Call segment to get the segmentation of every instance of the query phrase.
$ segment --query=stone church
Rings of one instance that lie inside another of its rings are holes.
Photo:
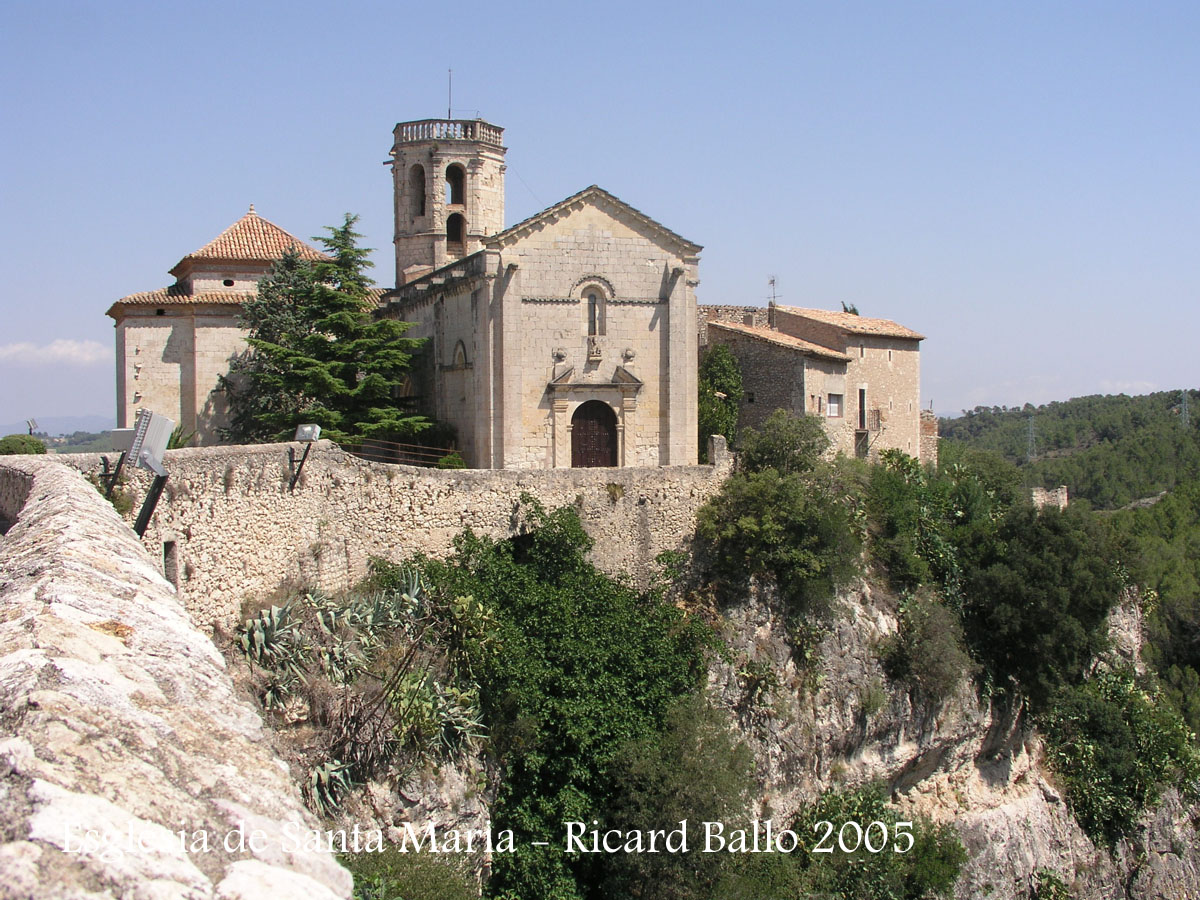
[[[427,120],[397,124],[391,154],[395,211],[396,289],[382,294],[381,313],[415,323],[410,335],[429,339],[415,362],[409,397],[397,399],[455,426],[459,450],[469,466],[483,468],[693,465],[697,458],[696,380],[697,308],[695,293],[699,247],[598,187],[591,187],[510,228],[504,228],[504,130],[481,120]],[[247,348],[237,318],[241,303],[254,296],[257,281],[289,245],[311,260],[321,253],[251,211],[209,244],[184,258],[170,272],[178,280],[169,287],[124,297],[108,309],[116,328],[118,425],[126,428],[142,406],[169,416],[204,443],[216,443],[227,413],[217,384],[231,357]]]
[[[397,124],[390,154],[394,209],[395,289],[377,292],[381,314],[415,324],[408,336],[426,339],[401,402],[453,426],[463,459],[474,468],[542,468],[688,465],[697,463],[697,366],[700,343],[728,344],[742,364],[746,392],[740,403],[743,424],[757,425],[775,407],[821,416],[837,450],[865,457],[891,446],[925,459],[936,458],[936,426],[919,411],[919,344],[924,336],[888,320],[785,307],[697,307],[698,246],[596,185],[587,188],[514,225],[504,227],[504,130],[481,120],[430,119]],[[255,296],[258,281],[289,246],[310,260],[322,254],[251,210],[210,243],[185,257],[170,272],[177,280],[169,287],[123,297],[108,310],[116,329],[118,426],[128,427],[141,407],[166,414],[204,444],[217,443],[227,413],[217,380],[247,345],[237,317],[242,303]]]
[[[200,444],[218,443],[218,428],[228,423],[224,394],[218,390],[218,378],[228,372],[230,359],[247,349],[244,331],[237,321],[242,303],[256,296],[258,282],[289,246],[309,260],[323,258],[321,252],[256,214],[252,205],[248,213],[203,247],[185,256],[169,272],[177,278],[171,286],[120,298],[106,313],[115,320],[117,427],[131,427],[141,407],[170,417]]]
[[[430,121],[398,124],[391,153],[394,190],[397,288],[383,296],[385,314],[416,324],[410,335],[429,339],[413,382],[429,413],[455,426],[463,455],[470,466],[485,468],[548,468],[582,466],[646,466],[695,464],[697,457],[697,267],[700,248],[599,187],[592,186],[511,227],[504,228],[504,151],[501,129],[481,121]]]

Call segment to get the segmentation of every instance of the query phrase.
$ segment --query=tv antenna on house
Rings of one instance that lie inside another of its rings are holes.
[[[452,68],[448,70],[448,96],[447,119],[452,119]]]
[[[768,285],[770,290],[770,294],[768,298],[770,305],[777,305],[778,296],[776,291],[777,283],[777,279],[775,275],[770,275],[768,281]]]

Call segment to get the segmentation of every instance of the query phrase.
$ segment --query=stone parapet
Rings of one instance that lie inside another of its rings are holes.
[[[441,558],[452,551],[454,537],[466,529],[500,539],[515,534],[522,494],[530,494],[548,509],[574,505],[594,542],[593,563],[610,574],[644,579],[660,551],[680,549],[693,530],[696,511],[718,488],[730,470],[728,458],[719,466],[689,466],[515,470],[436,470],[363,461],[324,441],[315,444],[294,491],[288,488],[303,445],[293,444],[197,448],[166,452],[165,467],[171,475],[144,540],[146,549],[176,575],[181,599],[198,624],[229,629],[240,621],[243,602],[305,587],[332,591],[346,588],[367,574],[370,556],[401,560],[419,552]],[[100,457],[92,454],[55,457],[88,473],[100,470]],[[135,471],[130,483],[135,515],[150,481],[149,473]]]
[[[79,474],[50,458],[0,457],[0,512],[15,521],[0,540],[0,763],[4,827],[0,832],[0,895],[9,898],[89,897],[336,900],[351,897],[351,877],[329,853],[300,850],[298,838],[318,825],[302,805],[294,781],[267,743],[258,713],[237,696],[218,650],[193,624],[156,565],[110,505]],[[239,848],[239,828],[246,834],[246,849]]]

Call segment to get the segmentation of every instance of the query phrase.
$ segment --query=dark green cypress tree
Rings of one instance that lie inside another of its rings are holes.
[[[249,331],[250,350],[234,361],[222,385],[229,403],[231,423],[224,436],[237,442],[288,439],[300,422],[321,424],[324,436],[347,443],[366,438],[408,440],[431,424],[425,417],[406,414],[393,401],[407,375],[412,355],[422,342],[403,336],[412,324],[377,317],[366,269],[372,265],[353,228],[358,217],[347,214],[342,226],[329,229],[329,236],[317,238],[330,258],[310,263],[288,252],[261,282],[257,299],[244,305],[242,321]]]

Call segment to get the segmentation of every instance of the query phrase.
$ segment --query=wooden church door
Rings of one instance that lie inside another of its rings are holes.
[[[584,402],[572,416],[572,467],[615,467],[617,463],[617,426],[616,415],[606,403],[596,400]]]

